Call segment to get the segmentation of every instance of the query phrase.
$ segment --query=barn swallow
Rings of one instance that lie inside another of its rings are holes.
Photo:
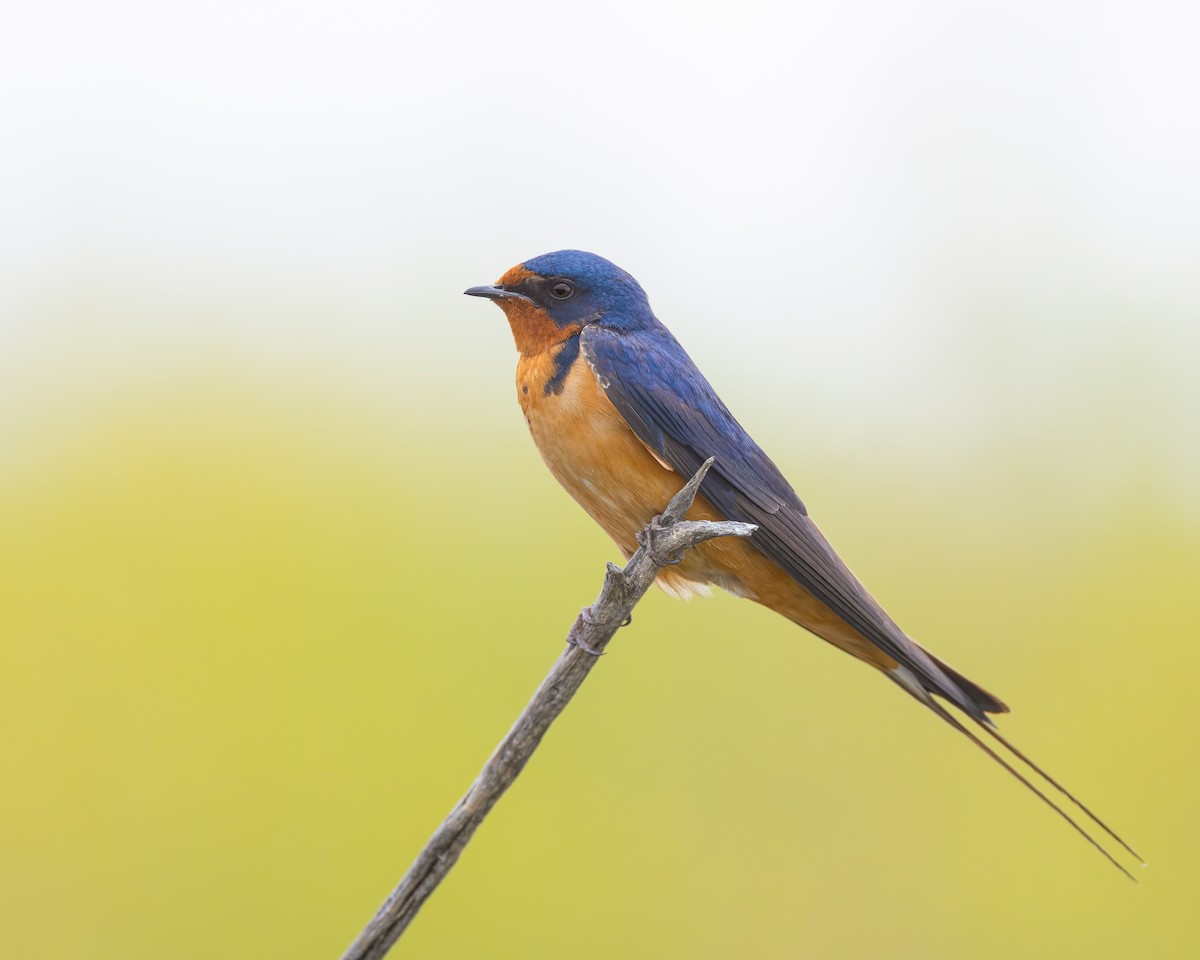
[[[493,300],[506,314],[519,355],[516,373],[517,398],[534,441],[551,474],[630,558],[639,546],[639,534],[708,457],[715,457],[688,518],[745,521],[758,527],[750,538],[726,537],[701,544],[659,574],[658,584],[679,597],[706,592],[713,585],[761,604],[877,669],[979,747],[1050,806],[1128,877],[1128,871],[1082,826],[1013,765],[1019,760],[1065,797],[1139,862],[1141,858],[1075,797],[998,733],[989,715],[1009,712],[1002,701],[909,638],[854,576],[811,519],[806,508],[778,468],[736,420],[681,346],[653,313],[644,290],[631,275],[600,256],[572,249],[535,257],[507,271],[495,285],[470,287],[465,294]],[[999,744],[994,749],[946,707],[956,708]]]

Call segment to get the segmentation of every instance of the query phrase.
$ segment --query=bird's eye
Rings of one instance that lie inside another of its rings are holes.
[[[574,292],[574,288],[572,284],[564,281],[558,281],[550,289],[550,293],[555,299],[562,300],[570,298]]]

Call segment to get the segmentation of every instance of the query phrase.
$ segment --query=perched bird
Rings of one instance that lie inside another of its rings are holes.
[[[727,537],[704,543],[661,572],[657,581],[670,592],[685,596],[713,585],[766,606],[877,669],[981,748],[1060,814],[1128,877],[1128,872],[1068,814],[938,701],[954,706],[1068,799],[1130,853],[1138,856],[1079,801],[1002,737],[988,716],[1009,711],[1003,702],[907,637],[855,577],[826,540],[781,472],[736,420],[678,342],[653,313],[644,290],[632,276],[599,255],[565,249],[534,258],[508,270],[495,285],[470,287],[465,294],[494,300],[505,312],[519,353],[516,375],[517,397],[536,446],[555,478],[610,536],[628,559],[638,548],[638,535],[707,458],[715,457],[688,518],[739,520],[759,526],[751,538]]]

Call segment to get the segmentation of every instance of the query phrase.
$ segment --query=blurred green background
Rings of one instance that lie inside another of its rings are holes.
[[[739,417],[782,467],[849,564],[909,632],[1013,706],[1001,729],[1085,799],[1152,862],[1130,885],[1024,789],[871,671],[754,605],[725,596],[683,603],[653,592],[396,949],[409,957],[1195,957],[1200,951],[1196,739],[1189,715],[1199,658],[1200,190],[1192,7],[1016,3],[1001,8],[750,5],[736,12],[618,4],[603,11],[534,4],[517,16],[477,3],[426,9],[253,3],[189,10],[136,3],[30,8],[0,42],[8,148],[0,162],[0,676],[0,956],[51,957],[336,957],[367,921],[528,700],[616,551],[540,465],[512,397],[512,345],[499,312],[458,292],[557,246],[588,246],[628,267]]]

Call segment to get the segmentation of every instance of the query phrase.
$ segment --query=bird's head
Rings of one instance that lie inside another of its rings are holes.
[[[564,250],[535,257],[510,269],[496,284],[472,287],[464,291],[467,295],[492,299],[504,310],[510,322],[518,348],[523,353],[535,352],[576,333],[586,324],[603,322],[618,326],[633,326],[652,316],[645,293],[633,277],[609,261],[595,254],[576,250]]]

